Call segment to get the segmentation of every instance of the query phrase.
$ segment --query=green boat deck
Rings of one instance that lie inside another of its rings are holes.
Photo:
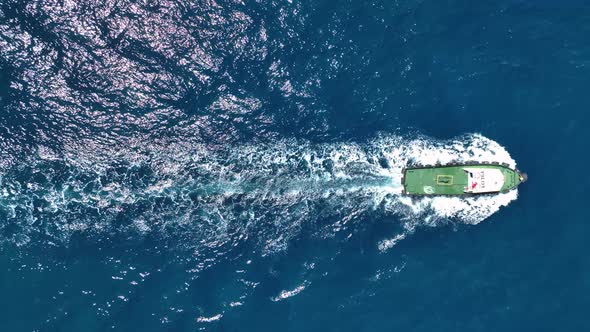
[[[524,174],[521,175],[517,170],[510,169],[507,165],[493,164],[463,164],[459,165],[437,166],[408,168],[404,170],[404,176],[402,182],[404,186],[404,193],[411,195],[467,195],[505,192],[514,189],[522,182],[526,179]]]

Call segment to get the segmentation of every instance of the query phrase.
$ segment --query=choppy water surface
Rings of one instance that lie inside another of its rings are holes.
[[[550,257],[540,249],[555,239],[541,234],[542,218],[570,209],[526,210],[514,207],[519,192],[475,198],[437,198],[413,199],[400,195],[401,169],[407,165],[457,161],[495,161],[522,166],[535,179],[556,173],[556,163],[585,141],[575,111],[590,105],[580,90],[590,51],[583,43],[590,27],[579,15],[587,6],[504,1],[477,5],[467,1],[380,1],[368,3],[360,1],[8,1],[0,1],[0,243],[0,331],[85,331],[304,330],[492,330],[538,322],[531,313],[548,316],[574,312],[565,307],[533,306],[566,294],[577,300],[575,289],[548,288],[525,269],[531,257]],[[554,206],[565,198],[528,194],[528,205]],[[539,154],[549,152],[544,171],[535,170]],[[566,175],[562,184],[576,188]],[[569,143],[549,138],[553,132]],[[517,278],[505,270],[521,271]],[[579,244],[575,236],[564,242]],[[584,234],[578,229],[562,234]],[[573,260],[554,257],[553,262]]]

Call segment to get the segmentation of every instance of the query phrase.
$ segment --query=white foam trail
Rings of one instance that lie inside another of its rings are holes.
[[[0,225],[7,235],[2,241],[22,245],[41,235],[57,245],[67,244],[72,234],[117,234],[139,236],[155,234],[192,249],[200,255],[207,255],[207,250],[226,250],[245,240],[257,241],[265,254],[284,250],[305,224],[336,220],[328,229],[321,227],[320,236],[332,236],[353,221],[362,219],[377,209],[396,216],[403,230],[399,238],[394,237],[378,246],[385,251],[420,226],[436,226],[450,221],[477,224],[517,198],[517,191],[499,195],[467,198],[441,197],[414,199],[401,195],[401,170],[408,165],[446,163],[453,161],[497,161],[515,167],[515,163],[505,149],[495,142],[476,133],[447,141],[440,141],[421,136],[412,139],[384,135],[364,144],[347,142],[315,145],[307,142],[288,140],[267,144],[256,144],[212,149],[196,142],[158,142],[132,141],[124,146],[113,147],[84,142],[57,152],[45,147],[39,148],[39,154],[26,163],[30,169],[4,169],[0,175],[0,213],[8,221]]]

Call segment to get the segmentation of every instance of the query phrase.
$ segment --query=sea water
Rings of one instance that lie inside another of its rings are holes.
[[[0,331],[470,331],[589,330],[586,311],[590,302],[590,261],[586,258],[588,226],[585,205],[588,183],[583,168],[586,158],[589,60],[587,6],[586,2],[510,1],[483,3],[468,1],[65,1],[0,1]],[[495,196],[414,198],[401,195],[401,171],[407,165],[445,163],[456,161],[496,161],[529,172],[530,179],[517,190]]]

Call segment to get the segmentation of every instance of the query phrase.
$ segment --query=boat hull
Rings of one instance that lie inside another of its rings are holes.
[[[507,164],[493,163],[477,163],[465,163],[444,165],[428,166],[417,166],[405,168],[402,172],[403,176],[402,180],[403,190],[403,194],[407,195],[426,196],[462,196],[485,195],[501,193],[516,189],[518,185],[526,180],[526,174],[510,168]]]

